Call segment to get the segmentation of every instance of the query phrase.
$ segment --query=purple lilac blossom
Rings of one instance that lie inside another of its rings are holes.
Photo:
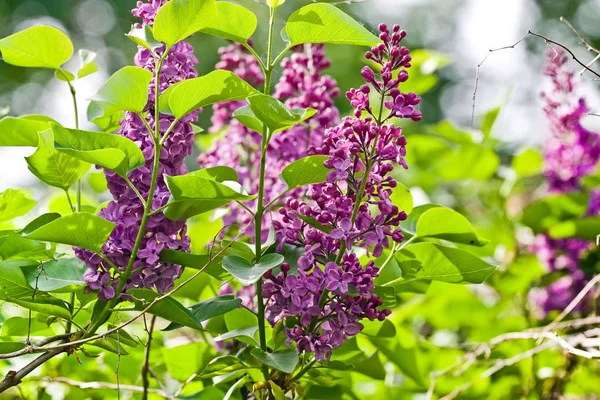
[[[339,121],[339,115],[333,100],[339,93],[336,83],[330,76],[322,75],[322,71],[330,66],[330,61],[324,57],[323,45],[306,44],[293,49],[294,53],[280,63],[283,69],[280,81],[276,84],[274,96],[291,108],[312,108],[318,111],[314,116],[289,130],[274,134],[267,150],[264,202],[269,202],[286,189],[286,185],[278,178],[285,166],[294,161],[307,155],[309,147],[319,145],[323,140],[325,129],[336,125]],[[234,168],[238,174],[240,183],[250,194],[258,191],[261,135],[247,128],[231,117],[234,111],[246,103],[237,101],[214,105],[211,132],[221,132],[221,137],[217,139],[206,153],[201,154],[198,160],[202,168],[224,165]],[[265,82],[257,61],[240,44],[232,44],[219,50],[221,60],[216,67],[234,72],[241,78],[257,88]],[[233,203],[228,206],[229,213],[224,217],[224,223],[238,228],[248,226],[248,232],[252,231],[252,216],[239,205]],[[268,236],[268,226],[280,216],[276,213],[265,213],[264,230],[263,235]],[[289,195],[299,197],[305,193],[298,189]],[[255,208],[255,200],[245,203],[251,208]]]
[[[99,299],[106,301],[114,297],[120,274],[126,269],[140,225],[144,210],[144,206],[122,177],[106,169],[105,174],[113,200],[97,214],[110,221],[115,222],[117,226],[102,249],[102,253],[121,270],[115,271],[97,255],[83,249],[75,248],[75,254],[87,263],[87,269],[84,278],[89,290],[99,290]],[[173,282],[182,272],[182,266],[159,262],[159,254],[165,248],[182,251],[190,251],[190,240],[186,233],[185,221],[171,221],[160,212],[150,218],[136,259],[133,265],[133,272],[125,286],[125,290],[135,287],[155,288],[160,292],[165,292],[173,288]],[[190,122],[197,120],[197,112],[193,112],[177,123],[161,150],[158,179],[152,202],[153,210],[165,205],[170,195],[163,178],[164,175],[181,175],[187,172],[184,162],[185,157],[192,153],[194,133]],[[135,142],[141,149],[146,161],[144,166],[130,173],[128,177],[145,199],[150,188],[154,155],[154,141],[140,117],[128,111],[120,122],[121,127],[116,133]],[[160,76],[160,93],[177,82],[198,76],[193,66],[199,63],[193,54],[193,49],[185,40],[174,45],[166,58]],[[144,25],[151,25],[158,10],[167,1],[163,0],[150,0],[147,4],[139,1],[133,15],[142,19]],[[138,46],[134,64],[155,73],[155,63],[150,51]],[[155,126],[154,116],[155,80],[149,86],[149,101],[146,109],[148,122],[151,127]],[[164,133],[173,121],[173,116],[160,115],[160,131]],[[164,47],[155,50],[159,56],[164,52]]]
[[[582,119],[589,111],[583,98],[579,97],[576,91],[577,86],[576,73],[565,66],[568,60],[567,54],[561,49],[552,48],[547,55],[549,59],[545,74],[551,78],[552,84],[551,90],[542,94],[545,104],[544,111],[550,124],[550,136],[544,146],[544,159],[543,170],[548,182],[549,191],[553,193],[564,193],[582,190],[582,178],[595,172],[600,158],[600,135],[587,129],[582,126]],[[545,288],[534,291],[532,297],[543,315],[553,310],[564,310],[583,288],[589,279],[579,268],[579,262],[594,244],[588,241],[577,239],[552,239],[548,234],[540,234],[536,239],[532,248],[540,261],[549,272],[567,271],[567,275],[562,277]],[[587,215],[600,215],[600,190],[591,190]],[[581,301],[575,309],[579,311],[585,310],[587,301]]]
[[[312,146],[308,153],[329,156],[324,165],[331,170],[326,183],[311,185],[306,193],[310,199],[305,202],[295,197],[288,197],[285,206],[278,210],[282,217],[273,223],[280,243],[303,247],[305,251],[298,260],[298,274],[291,274],[289,265],[283,264],[280,274],[267,273],[262,295],[267,299],[266,317],[273,324],[285,318],[295,320],[296,326],[286,330],[289,345],[295,341],[297,353],[307,352],[314,353],[317,361],[329,360],[332,350],[342,345],[346,338],[356,335],[363,329],[362,319],[383,321],[391,312],[382,308],[383,302],[373,291],[378,269],[371,260],[363,267],[354,251],[354,247],[364,247],[368,254],[378,258],[385,248],[390,248],[390,239],[397,243],[404,239],[398,224],[408,216],[390,201],[390,194],[397,183],[389,174],[397,163],[407,169],[404,158],[406,141],[401,128],[384,122],[394,117],[421,120],[421,114],[415,107],[421,99],[413,93],[402,93],[398,88],[399,83],[406,81],[411,59],[408,49],[399,43],[407,34],[395,25],[392,32],[383,23],[379,27],[381,43],[366,53],[366,58],[382,67],[378,77],[370,67],[364,67],[361,74],[368,84],[348,92],[347,96],[355,110],[354,117],[345,117],[340,124],[325,131],[323,142]],[[369,93],[373,89],[383,97],[385,109],[374,114],[369,101]],[[338,263],[331,261],[331,256],[347,250]],[[315,228],[316,223],[326,228],[322,229]],[[309,225],[309,219],[317,222]]]

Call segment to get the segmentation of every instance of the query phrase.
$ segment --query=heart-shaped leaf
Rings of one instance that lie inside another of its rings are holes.
[[[461,214],[451,209],[443,207],[435,207],[424,212],[418,220],[416,230],[417,237],[422,238],[430,238],[443,239],[457,243],[467,244],[477,246],[483,246],[490,242],[478,234],[468,220]]]
[[[79,212],[63,216],[37,228],[29,233],[24,233],[23,236],[29,239],[51,242],[75,246],[90,250],[98,253],[116,226],[115,224],[93,214],[83,212]],[[23,231],[28,231],[26,227]]]
[[[378,37],[374,35],[366,29],[351,17],[332,5],[320,3],[318,4],[311,4],[301,8],[293,13],[289,18],[285,27],[285,31],[289,39],[292,46],[307,43],[325,43],[366,46],[372,47],[377,45],[381,42]]]
[[[328,173],[332,171],[323,165],[328,158],[328,156],[322,155],[315,155],[302,158],[293,162],[285,167],[281,174],[282,180],[288,185],[288,189],[292,189],[306,185],[326,182]]]
[[[208,26],[202,29],[202,32],[234,41],[245,44],[255,31],[257,26],[257,18],[252,12],[244,7],[224,1],[220,1],[216,3],[217,14],[216,18],[208,22]]]
[[[39,144],[36,152],[32,155],[25,158],[29,169],[35,176],[48,185],[66,190],[78,181],[91,168],[89,164],[67,154],[61,153],[55,149],[54,136],[52,130],[47,130],[39,134]]]
[[[161,7],[156,15],[154,22],[153,32],[156,39],[171,46],[206,27],[217,18],[217,9],[214,0],[173,0],[166,3]]]
[[[284,262],[284,257],[280,254],[270,253],[261,258],[259,263],[253,265],[243,258],[235,256],[227,256],[223,258],[223,268],[229,272],[237,281],[247,286],[256,283],[262,276],[266,272],[280,265]]]
[[[40,115],[29,115],[16,118],[12,117],[6,117],[0,120],[0,146],[19,146],[36,147],[39,143],[38,133],[46,130],[50,128],[50,123],[56,121],[48,117]]]
[[[294,349],[289,349],[278,351],[271,353],[264,352],[263,350],[256,348],[251,350],[251,354],[266,365],[288,374],[293,373],[299,361],[298,355],[296,353]]]
[[[259,92],[246,82],[230,71],[218,70],[201,77],[185,80],[171,86],[164,92],[161,95],[159,99],[159,107],[161,112],[175,115],[178,119],[197,109],[214,103],[246,99],[250,95],[258,93]]]
[[[34,26],[2,39],[0,39],[0,51],[5,62],[14,65],[24,67],[38,67],[54,69],[59,69],[61,65],[70,59],[73,53],[73,45],[67,35],[57,28],[50,26]]]
[[[54,134],[54,138],[56,149],[78,159],[97,165],[115,172],[121,176],[126,177],[129,172],[144,165],[145,161],[144,156],[139,147],[131,140],[121,136],[106,133],[85,131],[65,128],[56,124],[52,124],[51,127]]]

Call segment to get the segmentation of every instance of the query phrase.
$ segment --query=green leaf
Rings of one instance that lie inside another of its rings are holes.
[[[21,317],[12,317],[3,322],[2,327],[2,336],[14,336],[29,337],[30,335],[35,336],[50,336],[55,334],[52,328],[48,327],[44,322],[39,321],[36,319],[32,319]]]
[[[192,312],[176,300],[171,297],[167,297],[160,300],[150,308],[149,313],[184,326],[190,327],[201,331],[203,328]],[[149,289],[131,289],[127,291],[134,299],[136,310],[144,310],[155,298],[159,297],[159,294]]]
[[[266,2],[269,7],[274,9],[281,5],[285,3],[286,0],[266,0]]]
[[[214,358],[214,351],[211,345],[207,343],[190,343],[184,345],[173,347],[163,347],[161,350],[165,365],[168,372],[171,377],[180,381],[186,381],[189,377],[202,371],[208,363],[208,361]]]
[[[77,258],[63,258],[44,263],[40,266],[33,265],[25,266],[21,268],[26,279],[31,287],[43,292],[47,292],[56,291],[60,289],[71,289],[84,285],[83,276],[86,270],[86,264],[81,260]]]
[[[25,343],[17,342],[0,342],[0,354],[6,354],[21,350],[27,345]]]
[[[214,338],[214,341],[219,342],[224,341],[230,339],[244,337],[250,338],[254,343],[258,345],[255,335],[258,330],[258,326],[250,326],[248,327],[235,329],[220,335]]]
[[[156,39],[171,46],[206,27],[217,18],[217,9],[214,0],[172,0],[161,7],[155,18],[153,32]]]
[[[0,50],[2,53],[2,57],[6,63],[23,67],[38,67],[54,69],[59,69],[61,65],[70,59],[73,53],[73,45],[67,35],[57,28],[50,26],[34,26],[2,39],[0,39]]]
[[[0,193],[0,222],[10,221],[16,217],[27,214],[37,203],[35,200],[31,199],[25,191],[12,189],[6,189],[5,191]]]
[[[30,310],[67,319],[71,319],[71,314],[66,303],[62,300],[48,295],[37,294],[34,298],[26,297],[28,298],[8,298],[5,300]]]
[[[98,71],[98,68],[95,62],[97,55],[95,52],[89,50],[81,49],[78,51],[78,55],[80,62],[80,67],[77,73],[77,78],[80,79],[92,74]]]
[[[98,253],[114,229],[115,224],[97,216],[89,213],[80,212],[63,216],[50,222],[27,234],[22,235],[30,239],[58,243],[75,246],[90,250]]]
[[[60,68],[62,69],[57,69],[54,74],[56,78],[62,81],[69,82],[75,81],[75,77],[72,73],[67,70]]]
[[[111,110],[109,106],[105,112],[101,104],[93,101],[89,103],[87,110],[87,119],[91,122],[98,126],[103,132],[114,132],[120,128],[120,121],[123,116],[123,112],[116,110]]]
[[[161,112],[175,115],[178,119],[197,109],[214,103],[238,100],[244,100],[249,96],[259,92],[246,82],[230,71],[218,70],[201,77],[185,80],[171,86],[164,92],[161,95],[159,99],[159,107]]]
[[[394,325],[391,321],[386,319],[383,322],[379,321],[367,321],[369,320],[363,322],[364,328],[360,333],[367,336],[385,338],[395,337],[396,333],[396,329]]]
[[[205,272],[216,279],[223,280],[230,275],[222,269],[221,265],[222,257],[212,257],[208,254],[192,254],[176,250],[164,249],[160,254],[160,261],[180,265],[187,268],[200,269],[204,267],[208,264],[204,271]]]
[[[404,211],[409,215],[413,209],[413,199],[410,190],[405,186],[399,182],[397,182],[396,188],[392,188],[392,192],[390,196],[390,199],[393,204],[398,207],[399,210]]]
[[[546,231],[552,226],[560,222],[574,218],[583,216],[588,210],[589,194],[577,192],[550,196],[532,203],[525,208],[521,216],[521,222],[532,229],[536,235]]]
[[[55,149],[54,136],[52,130],[47,130],[39,134],[39,144],[35,153],[29,157],[25,157],[29,169],[35,176],[48,185],[62,189],[66,191],[82,177],[89,169],[90,165],[75,158],[68,154],[61,153]]]
[[[425,383],[417,362],[417,352],[415,347],[404,347],[397,338],[388,338],[390,339],[370,337],[369,339],[381,353],[399,368],[404,374],[412,379],[418,384],[423,387],[425,387]]]
[[[68,155],[87,162],[97,165],[115,172],[121,176],[126,177],[128,173],[144,165],[145,161],[144,156],[138,145],[129,139],[121,136],[107,133],[86,131],[66,128],[56,124],[52,124],[51,127],[54,134],[55,145],[57,150]]]
[[[600,234],[600,216],[591,216],[589,217],[577,218],[575,219],[559,223],[551,227],[549,231],[551,237],[556,238],[576,238],[594,241],[597,239]]]
[[[284,261],[284,257],[280,254],[270,253],[261,258],[260,263],[252,265],[243,258],[235,256],[227,256],[223,258],[223,268],[229,272],[236,280],[244,285],[251,285],[257,282],[262,276],[266,272],[280,265]]]
[[[468,252],[460,249],[442,246],[438,244],[426,242],[410,245],[396,253],[395,257],[403,272],[404,277],[385,284],[385,286],[394,286],[394,284],[414,280],[435,280],[452,283],[482,283],[498,268],[487,263]]]
[[[276,400],[287,400],[285,394],[284,390],[271,380],[270,379],[269,383],[272,393],[275,399]]]
[[[249,378],[246,374],[244,376],[234,383],[228,390],[225,394],[223,398],[223,400],[230,400],[234,394],[235,393],[244,385]]]
[[[223,375],[233,372],[249,368],[241,362],[238,358],[230,355],[223,355],[215,358],[208,363],[202,372],[199,376],[200,379],[205,379]]]
[[[412,235],[416,235],[417,223],[421,216],[427,211],[433,208],[440,207],[440,205],[432,204],[425,204],[420,206],[414,207],[412,211],[409,214],[406,220],[401,222],[401,227],[403,231]]]
[[[493,176],[500,164],[499,156],[492,150],[476,144],[466,144],[459,147],[454,151],[441,159],[435,166],[435,173],[441,178],[447,180],[460,180],[464,179],[487,180]]]
[[[482,124],[481,129],[485,137],[489,137],[490,135],[495,122],[501,110],[500,106],[496,108],[492,109],[485,114],[483,120]]]
[[[17,233],[13,231],[0,231],[0,260],[15,259],[25,259],[36,260],[52,258],[54,253],[54,246],[49,246],[45,243],[40,242],[22,237]]]
[[[416,236],[422,238],[431,238],[442,239],[457,243],[460,243],[477,246],[483,246],[490,242],[478,234],[468,220],[461,214],[451,209],[443,207],[436,207],[424,212],[419,219],[416,228]]]
[[[7,146],[21,146],[34,147],[38,146],[39,140],[38,133],[46,130],[50,128],[50,123],[56,121],[48,117],[40,115],[29,115],[16,118],[14,117],[6,117],[0,120],[0,147]]]
[[[203,28],[202,32],[234,41],[245,44],[255,31],[257,26],[257,18],[252,12],[244,7],[223,1],[216,2],[216,10],[217,14],[215,19],[209,21],[207,27]]]
[[[315,155],[302,158],[291,163],[284,168],[281,174],[281,178],[287,185],[289,190],[306,185],[325,182],[327,181],[327,174],[332,171],[323,165],[328,158],[328,156],[322,155]]]
[[[222,296],[196,303],[187,309],[193,314],[194,318],[197,323],[205,321],[216,316],[225,314],[239,307],[241,303],[241,299],[236,299],[232,296]],[[167,331],[179,328],[184,325],[172,323],[163,330]]]
[[[366,46],[377,46],[380,42],[379,38],[371,33],[351,17],[332,5],[324,4],[310,4],[294,12],[289,18],[285,27],[285,31],[289,39],[292,46],[307,43],[325,43]]]
[[[299,361],[298,355],[297,355],[295,350],[289,349],[267,353],[260,349],[254,348],[251,352],[252,355],[258,359],[264,364],[271,367],[288,374],[293,373]]]
[[[233,112],[232,116],[245,126],[251,130],[261,134],[262,136],[264,133],[264,125],[262,121],[257,117],[249,106],[242,106],[237,109]]]
[[[139,112],[143,111],[148,101],[148,86],[152,79],[152,72],[138,67],[131,66],[127,66],[114,73],[100,88],[95,96],[91,99],[93,104],[101,109],[104,116],[109,116],[122,111]]]
[[[33,294],[33,290],[28,283],[20,267],[31,265],[31,262],[27,261],[0,261],[0,299],[4,300],[8,298],[16,298],[30,296]]]
[[[138,45],[143,47],[152,52],[154,52],[154,50],[162,45],[162,43],[156,40],[153,35],[152,28],[150,25],[144,25],[138,29],[133,25],[130,31],[126,36]]]
[[[234,200],[249,200],[255,197],[243,193],[241,188],[237,182],[231,180],[235,176],[221,173],[225,167],[217,167],[192,172],[185,175],[177,176],[165,176],[166,183],[171,193],[168,205],[163,214],[171,220],[184,220],[196,215],[210,211],[223,206]],[[234,178],[237,181],[237,173]]]
[[[88,345],[100,348],[109,352],[116,354],[124,355],[128,355],[130,353],[123,347],[123,343],[121,343],[113,337],[104,337],[106,338],[98,339],[88,343]]]
[[[516,171],[517,176],[521,177],[534,176],[539,174],[542,172],[543,158],[541,154],[536,150],[531,148],[521,150],[518,154],[517,153],[514,157],[512,161],[512,168]]]
[[[271,134],[279,131],[286,130],[303,121],[313,116],[317,111],[313,109],[290,109],[281,102],[271,96],[260,94],[247,97],[249,105],[250,111],[246,109],[241,112],[242,118],[237,120],[243,123],[249,119],[257,119],[263,123],[270,130]],[[253,121],[249,127],[253,130],[257,123]],[[235,111],[233,117],[237,118]],[[257,132],[264,134],[262,130]],[[241,114],[238,111],[238,116]]]

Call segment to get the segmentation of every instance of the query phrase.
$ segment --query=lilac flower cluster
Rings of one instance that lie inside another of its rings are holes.
[[[402,242],[403,236],[398,224],[408,216],[390,201],[390,196],[397,183],[389,174],[397,163],[407,168],[404,158],[406,141],[401,128],[385,122],[394,117],[421,120],[421,114],[415,107],[421,99],[413,93],[402,93],[397,86],[408,79],[406,68],[410,67],[411,58],[408,49],[399,44],[406,35],[396,24],[392,32],[383,24],[379,26],[382,43],[368,51],[365,57],[381,67],[378,79],[372,68],[364,67],[361,74],[368,84],[348,92],[347,96],[355,110],[355,118],[347,117],[338,125],[325,131],[325,137],[322,144],[311,147],[309,154],[328,155],[324,165],[330,170],[326,183],[311,185],[308,191],[309,201],[304,202],[294,197],[287,198],[285,207],[280,208],[281,219],[273,222],[279,241],[305,248],[298,262],[298,276],[289,273],[289,266],[283,265],[281,273],[276,276],[267,273],[263,293],[267,301],[267,317],[272,324],[283,318],[297,318],[296,327],[286,330],[289,343],[295,342],[298,352],[314,352],[317,360],[328,360],[332,350],[340,346],[346,338],[357,334],[364,327],[360,322],[363,318],[383,320],[391,311],[379,309],[383,303],[373,291],[378,271],[372,260],[363,268],[354,252],[345,253],[356,245],[366,248],[367,254],[378,258],[392,242]],[[388,112],[385,116],[383,108],[375,114],[369,100],[371,87],[379,93]],[[330,261],[333,254],[339,254],[336,262]]]
[[[551,78],[553,88],[542,95],[546,103],[544,110],[550,124],[551,134],[544,147],[544,172],[551,192],[560,193],[582,190],[582,178],[589,174],[594,173],[600,159],[600,135],[584,128],[581,123],[582,118],[589,112],[584,99],[577,96],[575,73],[566,67],[568,57],[562,49],[551,49],[549,53],[549,61],[545,74]],[[543,314],[553,310],[563,310],[583,288],[588,280],[583,271],[579,270],[579,262],[591,247],[593,243],[584,240],[574,239],[551,239],[546,233],[537,237],[532,249],[546,268],[551,272],[568,271],[567,275],[552,283],[546,288],[535,291],[532,296]],[[587,215],[600,215],[600,191],[591,191]],[[585,302],[581,302],[578,309],[585,309]]]
[[[274,97],[278,98],[291,108],[313,108],[318,112],[305,122],[285,131],[274,134],[267,150],[267,158],[265,182],[265,202],[270,201],[285,190],[286,186],[278,177],[286,165],[307,155],[308,149],[322,142],[325,129],[336,125],[339,121],[339,115],[333,100],[339,93],[336,83],[330,76],[322,75],[322,71],[330,66],[330,62],[325,57],[322,45],[307,45],[295,47],[293,55],[282,61],[283,72],[280,80],[275,87]],[[261,135],[252,131],[231,117],[234,111],[246,102],[229,102],[214,106],[211,132],[222,132],[222,137],[216,140],[208,151],[200,155],[198,161],[203,168],[224,165],[234,168],[237,172],[243,187],[250,193],[256,193],[258,189]],[[220,50],[221,61],[217,64],[217,68],[230,70],[255,87],[262,85],[265,81],[257,62],[240,44],[232,44]],[[224,219],[224,224],[239,227],[247,226],[251,229],[251,215],[237,204],[232,204],[228,207],[229,213]],[[264,226],[268,226],[272,218],[278,218],[277,214],[266,213]],[[303,193],[299,191],[291,194],[300,197]],[[246,203],[254,208],[255,202]],[[264,234],[269,234],[266,228]]]
[[[109,189],[114,198],[98,215],[110,221],[115,222],[117,226],[103,247],[101,252],[121,270],[116,272],[99,256],[83,249],[75,249],[76,255],[86,262],[88,269],[83,278],[90,290],[99,290],[99,298],[105,301],[115,296],[115,289],[119,283],[120,273],[124,271],[129,261],[144,211],[144,206],[124,179],[110,171],[105,171]],[[182,221],[170,221],[161,212],[150,217],[142,243],[133,266],[133,272],[125,285],[125,289],[136,287],[155,288],[162,293],[173,288],[173,282],[182,272],[181,266],[159,262],[159,254],[165,248],[189,252],[190,240],[186,233],[186,224]],[[179,121],[161,149],[159,171],[155,192],[151,201],[153,210],[167,204],[170,194],[163,179],[164,175],[181,175],[187,172],[183,159],[192,152],[194,133],[190,123],[197,119],[197,113],[193,113]],[[145,165],[129,174],[128,178],[142,195],[147,198],[151,183],[155,143],[140,117],[132,113],[126,113],[120,123],[121,127],[116,133],[134,141],[141,149],[145,157]],[[198,76],[193,66],[198,63],[189,44],[182,41],[173,47],[166,58],[160,76],[160,93],[179,81]],[[147,3],[139,2],[132,15],[142,18],[144,24],[152,24],[157,12],[166,0],[151,0]],[[136,65],[155,73],[155,63],[150,51],[139,47],[135,59]],[[149,87],[149,102],[147,108],[147,120],[151,127],[155,127],[154,114],[155,84],[154,79]],[[160,131],[164,133],[172,123],[174,117],[161,115],[159,123]],[[160,48],[155,51],[160,55],[165,50]]]

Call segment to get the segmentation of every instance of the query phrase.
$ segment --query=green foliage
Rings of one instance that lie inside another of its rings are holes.
[[[224,1],[218,1],[216,4],[216,18],[209,21],[206,27],[202,29],[202,32],[234,41],[245,44],[255,31],[257,26],[257,18],[252,12],[244,7]]]
[[[396,283],[413,280],[437,280],[445,282],[456,283],[466,282],[471,283],[482,283],[498,268],[489,264],[468,252],[460,249],[443,246],[432,243],[418,243],[407,247],[397,253],[395,257],[403,273],[403,277],[396,281],[388,282],[385,286],[392,286]]]
[[[522,149],[513,159],[512,162],[512,166],[516,173],[520,177],[524,177],[537,175],[541,173],[542,169],[543,158],[539,152],[532,148]]]
[[[285,31],[289,39],[292,46],[307,43],[325,43],[355,45],[366,46],[374,46],[379,44],[380,40],[352,18],[334,6],[327,4],[320,3],[318,4],[310,4],[294,12],[289,18],[286,24]]]
[[[434,207],[424,212],[419,218],[416,227],[416,237],[421,238],[429,238],[444,239],[452,242],[472,245],[477,246],[484,246],[490,241],[485,239],[478,234],[466,218],[462,215],[454,210],[443,207]]]
[[[238,100],[243,100],[250,95],[258,93],[255,89],[236,75],[228,71],[218,70],[201,77],[182,81],[169,87],[166,91],[162,93],[159,99],[159,107],[161,112],[175,115],[178,119],[197,109],[214,103]]]
[[[57,122],[48,117],[39,115],[29,115],[16,118],[12,117],[6,117],[0,120],[0,146],[23,146],[34,147],[38,146],[39,140],[38,133],[46,130],[50,128],[50,123]]]
[[[68,291],[72,291],[84,285],[83,276],[86,270],[86,266],[84,262],[77,258],[59,258],[61,259],[48,261],[39,265],[28,265],[21,267],[23,273],[27,281],[31,287],[43,292]]]
[[[90,250],[98,253],[115,227],[115,224],[97,216],[89,213],[79,212],[57,218],[49,222],[30,230],[26,227],[24,231],[28,232],[23,234],[26,238],[75,246]]]
[[[171,220],[181,220],[219,208],[235,200],[249,200],[255,197],[243,193],[241,188],[237,182],[237,173],[228,167],[216,167],[196,171],[180,176],[166,177],[166,182],[172,196],[164,213]]]
[[[284,261],[284,257],[280,254],[270,253],[261,258],[258,264],[251,264],[246,260],[240,257],[234,256],[227,256],[223,258],[223,268],[227,271],[239,282],[244,285],[251,285],[257,282],[262,276],[266,272],[280,265]]]
[[[144,156],[138,146],[132,141],[122,136],[105,133],[94,132],[65,128],[57,124],[51,124],[51,129],[54,134],[54,138],[56,149],[60,152],[77,159],[94,164],[115,172],[121,176],[126,177],[128,173],[144,165],[145,161]]]
[[[10,64],[23,67],[37,67],[55,69],[59,69],[61,65],[70,59],[73,53],[73,46],[67,35],[57,28],[49,26],[34,26],[2,39],[0,39],[0,49],[4,61]]]
[[[89,164],[71,156],[60,152],[55,149],[54,135],[52,130],[47,130],[39,133],[39,144],[36,152],[32,155],[26,158],[29,170],[38,178],[48,185],[67,190],[80,179],[90,168]]]
[[[37,202],[29,197],[29,196],[26,192],[21,190],[8,189],[0,193],[0,223],[12,220],[13,218],[27,214],[35,206]]]
[[[154,37],[159,41],[165,43],[170,47],[194,33],[199,31],[208,26],[217,18],[217,8],[214,0],[174,0],[161,7],[155,18],[153,30]]]
[[[287,185],[289,190],[306,185],[326,182],[327,178],[327,174],[331,171],[322,164],[327,160],[328,156],[315,155],[317,156],[308,156],[295,161],[285,167],[281,174],[281,178]]]
[[[288,129],[314,115],[316,111],[312,109],[290,109],[278,100],[270,96],[259,94],[247,97],[248,106],[237,109],[233,114],[234,118],[251,129],[265,135],[265,128],[268,128],[271,134]]]
[[[295,369],[299,360],[295,350],[291,349],[277,351],[270,353],[265,352],[260,349],[256,348],[252,349],[251,354],[265,364],[269,366],[285,373],[292,373]]]

